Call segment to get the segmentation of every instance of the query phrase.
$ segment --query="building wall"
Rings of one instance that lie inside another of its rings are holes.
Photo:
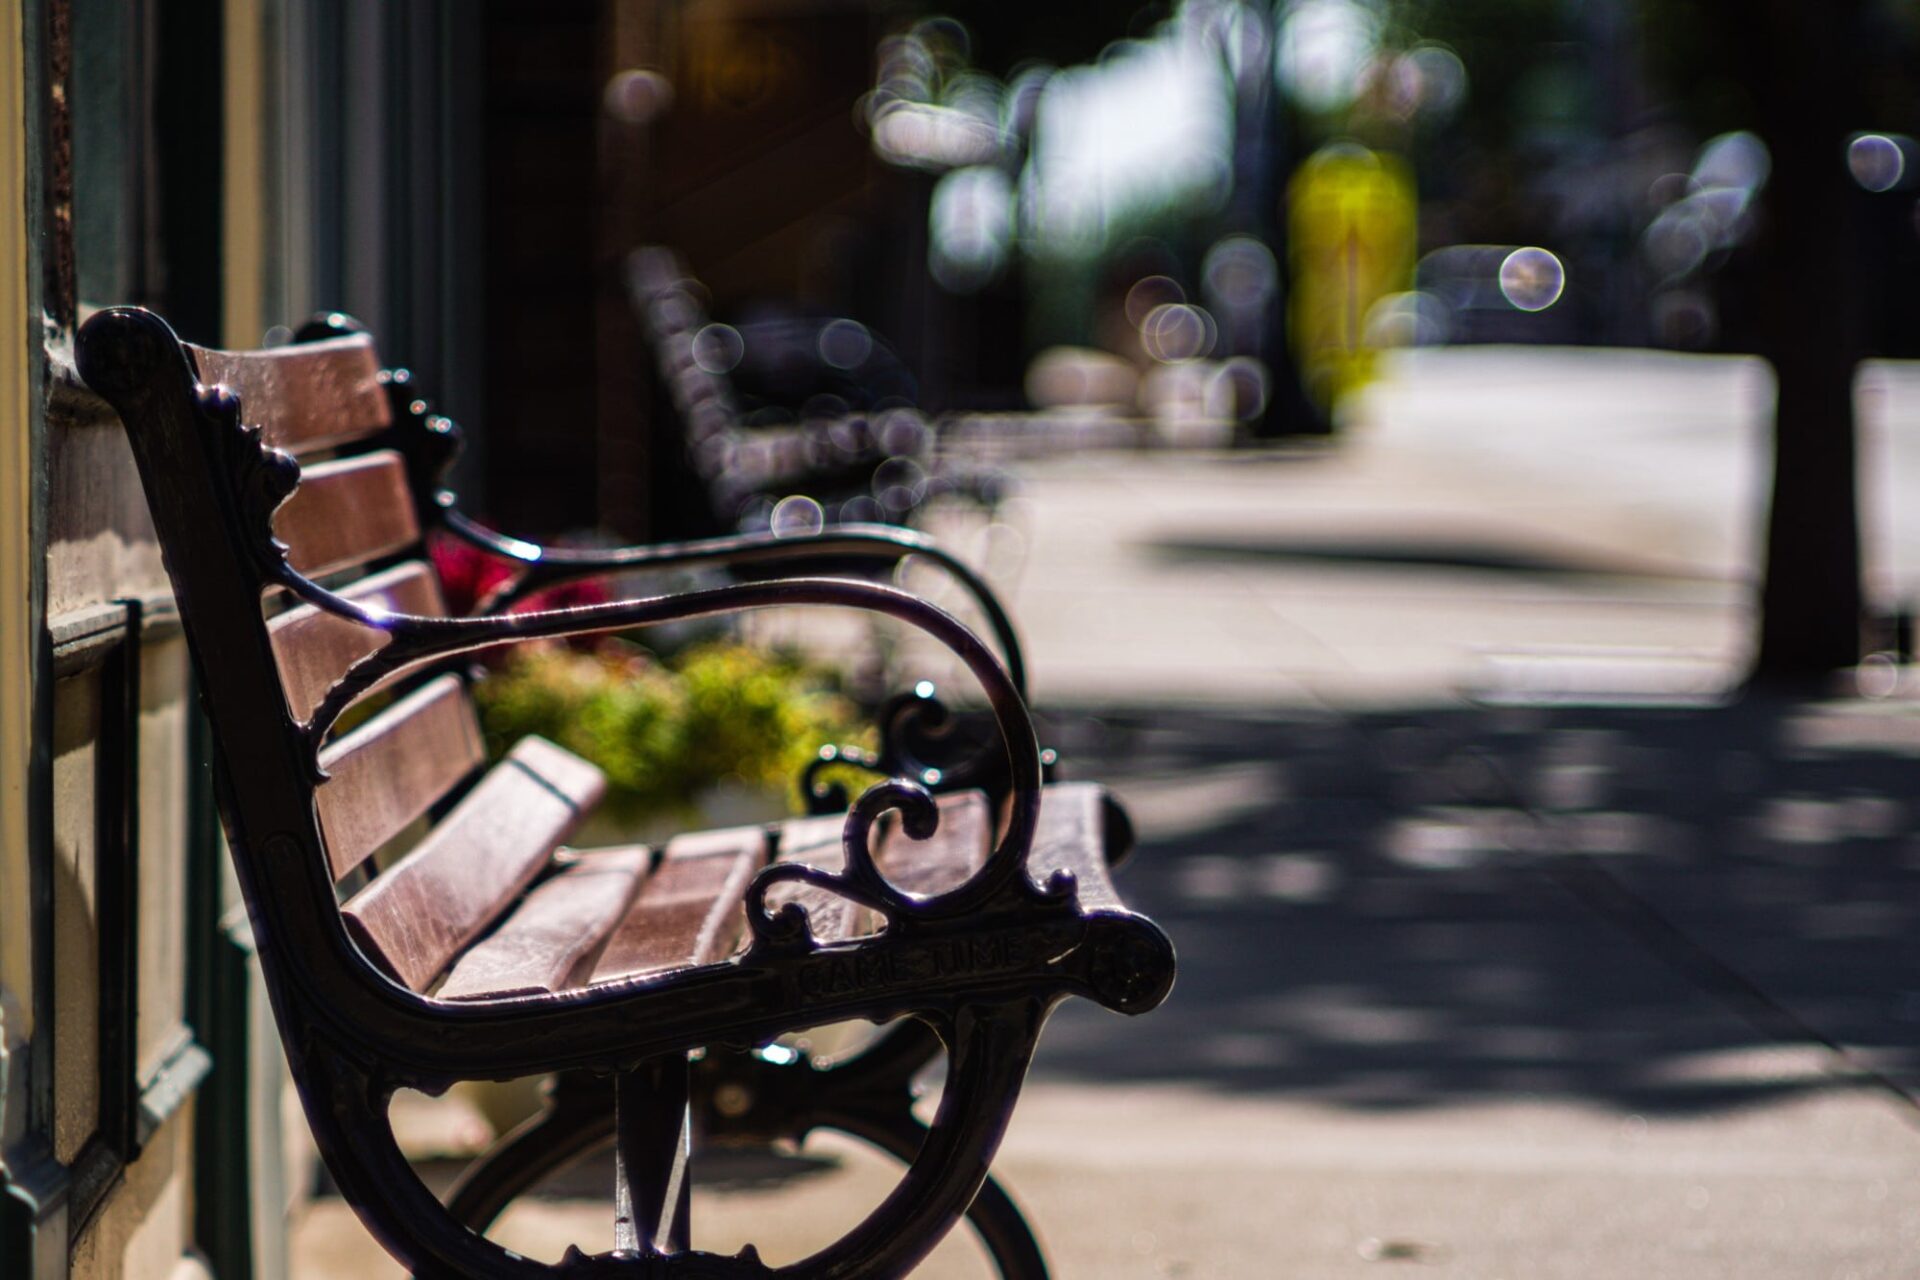
[[[189,1277],[204,1270],[195,1248],[196,1092],[210,1062],[188,1020],[188,897],[194,884],[189,828],[188,666],[127,445],[110,413],[78,383],[71,366],[72,332],[82,303],[141,297],[156,267],[145,164],[119,131],[136,113],[150,35],[141,6],[30,0],[0,22],[0,200],[25,215],[0,219],[0,418],[7,525],[0,537],[0,654],[5,838],[0,840],[0,1014],[7,1058],[0,1096],[0,1270],[11,1276]],[[116,296],[84,296],[80,282]]]
[[[441,0],[27,0],[0,7],[0,390],[0,1275],[9,1280],[180,1280],[284,1275],[287,1225],[313,1180],[304,1125],[287,1122],[285,1065],[252,961],[252,940],[222,851],[191,671],[131,454],[117,419],[72,370],[73,332],[93,307],[147,304],[193,341],[248,347],[319,310],[351,310],[375,325],[389,356],[454,385],[443,403],[465,415],[477,354],[473,220],[460,218],[460,185],[477,173],[464,142],[460,58],[478,42],[478,7]]]

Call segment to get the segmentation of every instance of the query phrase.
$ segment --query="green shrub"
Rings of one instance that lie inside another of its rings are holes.
[[[525,734],[539,734],[596,763],[608,776],[607,810],[618,818],[684,813],[707,789],[729,782],[786,794],[797,805],[799,771],[826,743],[867,743],[872,734],[840,687],[838,674],[791,653],[759,651],[730,641],[699,644],[664,661],[630,642],[610,641],[589,653],[560,646],[523,647],[475,690],[489,749],[497,758]]]

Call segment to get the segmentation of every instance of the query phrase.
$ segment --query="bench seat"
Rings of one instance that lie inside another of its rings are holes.
[[[542,739],[529,737],[492,768],[418,847],[352,897],[342,909],[357,944],[384,972],[415,989],[452,1001],[490,1000],[573,990],[596,983],[645,977],[727,960],[747,946],[746,892],[756,873],[774,862],[798,862],[832,873],[844,865],[841,815],[684,834],[656,849],[644,845],[578,850],[560,843],[605,787],[597,767]],[[888,879],[904,892],[927,897],[959,886],[985,863],[996,831],[987,798],[978,791],[939,796],[940,824],[930,839],[916,842],[890,823],[877,841],[876,862]],[[1038,883],[1060,870],[1073,872],[1084,908],[1118,905],[1110,882],[1105,792],[1093,784],[1048,785],[1029,869]],[[849,899],[810,885],[788,884],[770,893],[770,906],[799,902],[817,942],[843,942],[878,932],[875,913]]]

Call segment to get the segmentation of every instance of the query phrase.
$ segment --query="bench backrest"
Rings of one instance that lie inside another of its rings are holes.
[[[302,727],[347,667],[386,643],[386,633],[289,599],[230,545],[259,531],[233,527],[269,504],[246,505],[266,446],[299,459],[298,483],[271,514],[271,528],[292,568],[357,602],[388,613],[445,616],[441,583],[425,550],[424,527],[406,457],[395,446],[396,417],[389,384],[371,339],[362,333],[251,353],[177,345],[169,362],[153,316],[137,315],[83,337],[82,372],[120,410],[135,444],[224,765],[221,806],[238,854],[258,855],[247,829],[263,827],[304,847],[303,858],[323,862],[328,893],[481,773],[486,751],[474,705],[462,677],[445,673],[370,691],[388,705],[320,746],[316,763]],[[526,887],[602,788],[597,771],[547,744],[532,743],[474,788],[411,851],[345,904],[343,926],[368,958],[414,990],[423,990]],[[237,422],[260,431],[252,442],[206,396],[216,386],[238,399]],[[269,897],[280,898],[289,867],[265,867]],[[175,386],[183,357],[198,389]],[[271,666],[256,661],[263,643]]]
[[[239,397],[241,421],[262,429],[263,442],[303,460],[298,485],[273,515],[272,526],[295,570],[317,581],[346,576],[391,561],[390,567],[346,583],[340,594],[397,613],[445,615],[439,581],[427,557],[403,454],[379,445],[393,418],[374,343],[367,335],[247,353],[186,347],[203,385],[222,385]],[[425,812],[482,761],[484,749],[474,708],[461,681],[448,675],[406,694],[370,720],[328,743],[319,760],[328,778],[316,787],[316,806],[330,866],[337,878],[348,874]],[[308,604],[275,615],[267,625],[289,712],[296,721],[306,721],[328,689],[354,661],[383,645],[386,636]]]

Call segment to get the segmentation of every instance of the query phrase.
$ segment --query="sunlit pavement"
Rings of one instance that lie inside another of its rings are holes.
[[[1754,365],[1620,354],[1483,350],[1426,354],[1397,364],[1333,447],[1274,454],[1082,456],[1027,465],[1013,523],[1023,545],[993,542],[1027,641],[1049,736],[1083,775],[1111,780],[1134,812],[1142,847],[1123,877],[1129,899],[1165,924],[1181,949],[1181,982],[1165,1008],[1138,1022],[1071,1005],[1056,1018],[998,1168],[1040,1225],[1060,1276],[1369,1276],[1397,1266],[1455,1277],[1905,1277],[1920,1268],[1920,1111],[1900,1095],[1920,1083],[1920,845],[1914,800],[1920,711],[1903,689],[1886,698],[1713,706],[1742,663],[1764,459],[1765,382]],[[714,1248],[752,1237],[793,1258],[885,1194],[884,1163],[834,1148],[815,1161],[712,1167],[696,1205],[696,1231]],[[1920,377],[1884,368],[1870,374],[1867,539],[1875,589],[1894,599],[1914,585],[1920,541],[1892,494],[1919,491]],[[524,1206],[502,1229],[535,1253],[610,1230],[594,1182]],[[321,1202],[301,1228],[302,1276],[382,1274],[337,1203]],[[963,1239],[942,1248],[926,1275],[983,1275]]]
[[[1619,659],[1618,680],[1714,687],[1732,679],[1745,657],[1749,604],[1764,506],[1770,378],[1758,362],[1631,353],[1478,348],[1403,356],[1357,406],[1336,445],[1252,454],[1081,455],[1029,465],[1011,523],[1029,544],[1013,588],[1041,703],[1384,704],[1452,697],[1516,675],[1536,675],[1547,658],[1585,665],[1590,686],[1601,658]],[[1883,606],[1920,595],[1920,504],[1900,499],[1920,491],[1920,371],[1879,364],[1862,375],[1862,524],[1870,593]]]

